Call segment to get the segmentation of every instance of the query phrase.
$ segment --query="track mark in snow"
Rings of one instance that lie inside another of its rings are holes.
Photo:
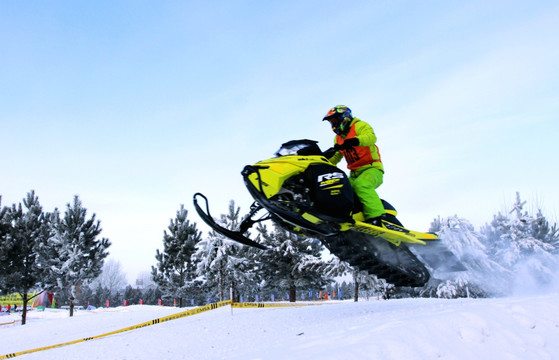
[[[459,337],[464,341],[474,343],[484,343],[489,336],[490,338],[490,333],[488,329],[487,322],[480,316],[475,314],[469,313],[462,313],[461,318],[463,319],[462,323],[459,327]]]

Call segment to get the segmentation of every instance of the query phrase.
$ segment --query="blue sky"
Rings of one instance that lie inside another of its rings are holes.
[[[192,194],[202,192],[208,196],[214,214],[224,213],[231,198],[245,211],[251,202],[240,175],[243,166],[272,156],[282,142],[300,138],[316,139],[324,149],[331,145],[333,133],[321,119],[330,107],[342,103],[374,127],[387,173],[378,194],[395,205],[405,226],[424,231],[435,217],[458,214],[479,227],[512,203],[517,190],[533,209],[539,207],[556,222],[559,198],[556,157],[559,152],[559,3],[552,1],[425,1],[300,1],[160,1],[78,2],[0,1],[0,148],[2,159],[0,190],[3,206],[18,202],[33,188],[46,211],[63,208],[77,193],[87,209],[102,221],[103,235],[112,241],[111,256],[120,261],[131,280],[155,263],[155,249],[162,248],[163,231],[183,203],[190,212],[190,220],[207,230],[192,208]]]

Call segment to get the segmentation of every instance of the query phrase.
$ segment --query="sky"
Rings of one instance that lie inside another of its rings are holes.
[[[194,1],[0,2],[0,156],[0,193],[3,207],[19,202],[34,189],[45,211],[64,210],[77,194],[89,213],[101,221],[102,236],[111,239],[110,256],[120,262],[130,281],[156,264],[155,251],[162,248],[163,233],[183,203],[205,236],[208,228],[193,210],[192,195],[200,191],[208,197],[213,215],[226,212],[231,199],[245,212],[252,203],[239,174],[244,166],[271,157],[282,143],[293,139],[315,139],[324,150],[331,146],[334,134],[322,118],[333,105],[346,104],[355,116],[373,125],[385,168],[384,183],[377,192],[397,208],[400,220],[409,228],[425,231],[434,218],[459,215],[479,228],[512,205],[517,191],[527,203],[526,211],[541,208],[550,220],[557,221],[558,200],[556,156],[559,150],[559,4],[554,1],[423,1],[346,1],[292,1]]]

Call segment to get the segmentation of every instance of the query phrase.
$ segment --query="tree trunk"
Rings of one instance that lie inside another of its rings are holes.
[[[71,295],[69,299],[69,310],[70,314],[68,315],[71,317],[73,317],[74,307],[74,297]]]
[[[28,299],[28,295],[26,291],[25,293],[20,295],[22,295],[23,304],[22,315],[22,322],[21,320],[22,325],[25,325],[26,323],[27,309]]]
[[[289,301],[292,302],[296,302],[296,288],[294,284],[291,284],[289,290]]]
[[[354,289],[354,302],[358,302],[359,292],[359,286],[358,275],[358,271],[356,270],[353,271]]]
[[[220,301],[224,301],[224,278],[222,270],[220,270],[218,283],[219,291]]]
[[[232,302],[238,302],[238,295],[236,289],[236,285],[234,280],[231,281],[230,292],[230,297]]]
[[[289,302],[296,302],[296,291],[295,280],[294,276],[290,273],[288,276],[289,292]]]

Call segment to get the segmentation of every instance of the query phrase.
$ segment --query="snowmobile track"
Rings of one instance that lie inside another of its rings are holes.
[[[411,252],[406,246],[396,246],[381,239],[377,239],[370,237],[365,234],[353,231],[348,231],[338,236],[326,237],[321,238],[322,243],[333,253],[336,254],[342,260],[347,262],[352,266],[383,279],[397,286],[407,286],[418,287],[422,286],[429,280],[430,276],[428,271],[425,267]]]

